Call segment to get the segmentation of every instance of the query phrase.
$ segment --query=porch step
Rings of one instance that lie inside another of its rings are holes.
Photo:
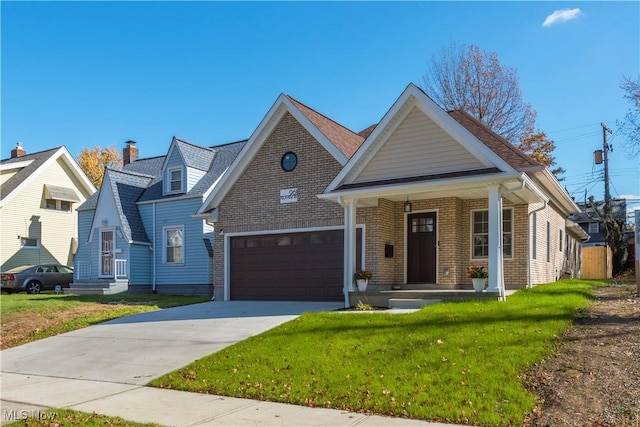
[[[368,290],[365,292],[349,292],[349,301],[351,305],[355,305],[359,302],[365,303],[379,307],[387,307],[392,308],[390,303],[394,300],[395,308],[419,308],[436,301],[457,301],[480,300],[498,300],[499,294],[492,292],[486,292],[477,293],[472,290],[456,289],[426,290],[405,289],[401,290],[388,290],[380,291]],[[421,301],[429,301],[426,303]]]
[[[391,309],[395,308],[400,309],[418,309],[434,303],[441,302],[443,299],[402,299],[392,298],[388,300],[388,307]]]
[[[121,281],[109,282],[102,281],[98,282],[85,282],[71,283],[69,288],[65,290],[65,293],[69,293],[77,295],[112,295],[126,292],[128,289],[128,281]]]

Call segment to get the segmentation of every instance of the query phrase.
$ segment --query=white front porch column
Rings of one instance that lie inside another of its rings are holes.
[[[356,262],[356,200],[347,200],[343,202],[344,212],[344,278],[343,289],[345,301],[345,308],[350,307],[349,298],[349,292],[353,290],[353,277],[355,272]]]
[[[488,260],[488,292],[499,292],[500,296],[504,296],[503,254],[502,242],[503,238],[502,219],[502,201],[499,185],[493,185],[488,188],[489,192],[488,203],[488,217],[489,239],[488,243],[489,247]]]

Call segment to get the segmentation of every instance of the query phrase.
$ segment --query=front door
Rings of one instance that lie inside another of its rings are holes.
[[[408,224],[407,237],[407,283],[427,283],[432,284],[436,283],[436,248],[437,244],[436,235],[436,212],[409,214],[407,224]]]
[[[100,277],[109,278],[114,276],[114,229],[104,229],[100,231],[101,240],[100,238]]]

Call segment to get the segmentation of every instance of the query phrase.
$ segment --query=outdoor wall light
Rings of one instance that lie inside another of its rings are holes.
[[[408,200],[408,196],[407,199],[407,200],[404,204],[404,212],[407,213],[408,213],[412,212],[412,206],[411,202]]]
[[[219,232],[219,235],[222,236],[224,235],[224,230],[222,227]]]

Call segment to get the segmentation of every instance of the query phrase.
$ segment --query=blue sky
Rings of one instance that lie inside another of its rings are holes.
[[[142,157],[164,154],[174,135],[202,145],[213,145],[248,138],[281,92],[288,94],[357,132],[380,119],[410,81],[420,85],[430,57],[453,41],[497,52],[501,63],[517,70],[524,98],[538,112],[537,127],[557,142],[557,163],[567,170],[565,186],[580,201],[585,191],[600,200],[603,194],[602,165],[593,165],[593,151],[602,147],[601,121],[613,129],[630,106],[619,87],[623,75],[638,76],[640,68],[640,2],[331,2],[309,3],[287,2],[1,2],[1,158],[7,158],[18,140],[29,153],[65,144],[74,156],[84,147],[116,145],[120,150],[128,139],[137,141]],[[613,196],[640,196],[640,159],[630,159],[623,147],[623,137],[615,134],[609,137],[614,149],[610,157]],[[560,10],[572,10],[567,19],[543,26],[547,17]]]

